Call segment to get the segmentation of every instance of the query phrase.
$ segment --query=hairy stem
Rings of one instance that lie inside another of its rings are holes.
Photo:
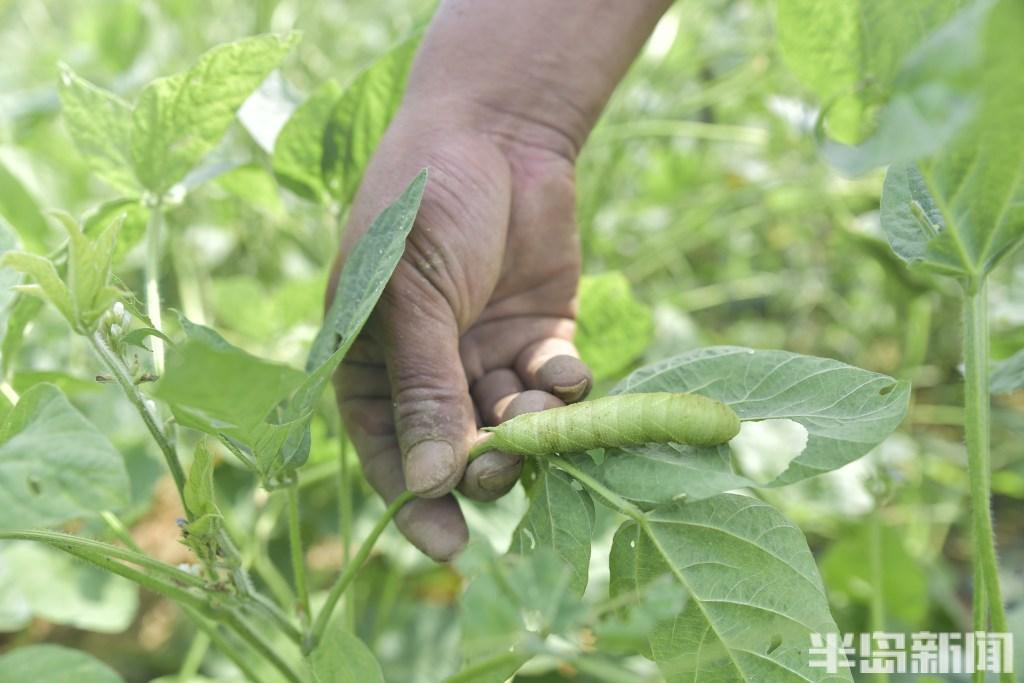
[[[145,425],[160,449],[177,488],[184,507],[184,498],[183,494],[186,477],[174,446],[158,424],[156,418],[146,405],[145,400],[123,362],[113,351],[98,331],[89,337],[91,345],[117,382],[130,402],[142,418]],[[186,517],[191,514],[185,507]]]
[[[983,281],[979,286],[966,292],[964,314],[965,414],[965,434],[967,444],[973,538],[973,559],[976,568],[975,577],[983,580],[975,585],[974,606],[974,627],[986,623],[986,606],[991,619],[992,630],[999,632],[1008,632],[999,579],[990,501],[990,404],[989,381],[989,338],[987,292],[987,285]],[[1013,683],[1013,673],[1003,673],[999,679],[1004,683]]]
[[[375,543],[397,513],[405,504],[414,499],[415,495],[407,491],[401,494],[388,506],[358,550],[354,557],[350,559],[346,558],[346,565],[331,589],[325,603],[317,617],[313,629],[313,639],[307,652],[311,650],[322,637],[329,623],[331,615],[339,600],[356,576],[359,570],[369,556]]]
[[[155,329],[162,331],[162,320],[160,294],[159,289],[161,246],[164,219],[162,207],[159,203],[151,209],[146,235],[147,243],[145,269],[145,292],[147,316]],[[151,340],[153,354],[155,374],[162,375],[164,370],[164,341],[155,335]]]
[[[287,501],[287,510],[290,552],[293,573],[297,596],[297,609],[304,630],[308,630],[311,618],[310,603],[301,532],[298,497],[296,486],[294,482],[286,487]]]

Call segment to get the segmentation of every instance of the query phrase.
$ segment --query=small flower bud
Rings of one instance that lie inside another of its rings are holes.
[[[120,318],[124,316],[125,312],[125,307],[121,301],[118,301],[113,304],[112,312],[113,310],[114,317]]]
[[[113,337],[120,337],[123,331],[120,325],[116,323],[110,325],[110,335]]]

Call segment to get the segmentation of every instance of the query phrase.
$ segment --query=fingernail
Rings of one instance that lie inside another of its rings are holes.
[[[521,464],[521,460],[510,464],[487,473],[480,476],[478,480],[480,488],[489,492],[495,492],[502,491],[508,488],[518,475]]]
[[[453,447],[445,441],[423,441],[414,445],[406,455],[405,467],[406,483],[409,490],[419,496],[429,498],[442,495],[450,490],[454,484],[456,465]]]
[[[567,403],[571,403],[579,400],[586,396],[590,388],[590,382],[589,378],[585,378],[577,383],[572,385],[564,386],[556,385],[552,387],[552,393]]]

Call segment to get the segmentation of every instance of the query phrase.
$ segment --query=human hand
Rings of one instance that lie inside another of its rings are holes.
[[[397,516],[398,528],[422,551],[436,560],[448,560],[466,544],[468,530],[451,489],[478,500],[492,500],[506,493],[517,481],[522,465],[520,457],[492,451],[466,465],[468,451],[478,438],[478,427],[496,424],[515,415],[582,399],[590,389],[591,377],[573,345],[575,297],[580,270],[579,244],[574,218],[574,167],[562,141],[552,131],[490,126],[486,115],[462,116],[421,103],[401,109],[369,165],[351,211],[338,266],[377,215],[424,166],[430,173],[419,213],[403,257],[365,329],[339,370],[336,386],[340,410],[369,482],[388,501],[407,488],[421,497],[405,506]]]

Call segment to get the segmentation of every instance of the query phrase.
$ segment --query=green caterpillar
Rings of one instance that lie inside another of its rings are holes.
[[[679,443],[696,446],[712,446],[727,442],[739,432],[740,420],[731,408],[721,402],[695,394],[658,392],[619,395],[518,416],[491,430],[492,437],[473,449],[470,458],[492,449],[527,455],[540,455],[640,445],[648,443]]]

